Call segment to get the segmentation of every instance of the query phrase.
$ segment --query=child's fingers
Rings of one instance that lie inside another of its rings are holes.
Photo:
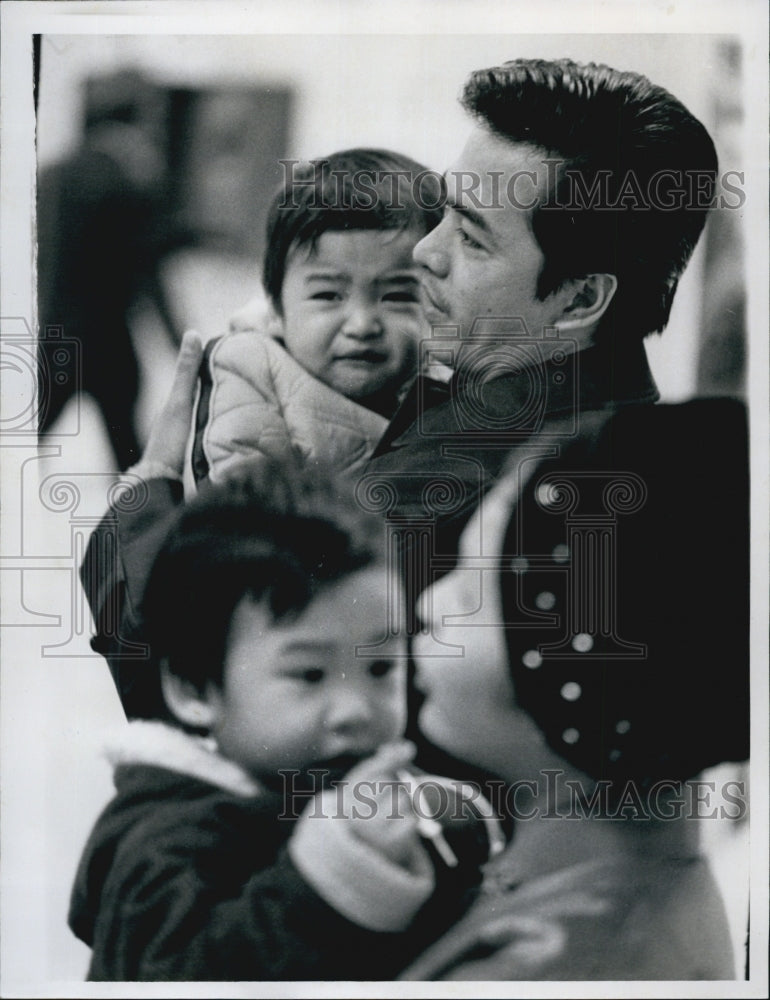
[[[347,775],[347,780],[367,780],[387,778],[393,779],[397,777],[397,772],[412,761],[416,752],[416,746],[408,740],[401,740],[382,745],[374,754],[358,764]]]
[[[379,765],[390,770],[395,770],[409,764],[413,759],[416,753],[416,747],[411,741],[405,740],[401,740],[385,744],[379,748],[372,760],[377,761]]]

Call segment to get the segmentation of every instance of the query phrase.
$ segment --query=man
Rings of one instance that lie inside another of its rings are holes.
[[[550,444],[577,433],[583,412],[656,401],[658,394],[647,365],[642,338],[666,326],[677,283],[702,230],[714,193],[718,161],[707,131],[674,97],[639,75],[564,61],[518,60],[470,75],[462,102],[478,124],[448,176],[444,221],[417,245],[425,307],[434,329],[426,351],[455,370],[449,384],[418,378],[375,451],[357,492],[361,504],[386,513],[412,597],[453,564],[459,533],[500,472],[510,449],[543,429]],[[148,481],[148,499],[139,510],[111,511],[92,540],[81,575],[97,622],[94,647],[108,657],[128,715],[152,715],[158,708],[153,672],[146,661],[126,659],[127,641],[140,641],[143,581],[163,526],[163,512],[181,498],[181,473],[199,348],[188,338],[170,402],[136,471]],[[103,553],[117,531],[118,560],[105,562]]]
[[[518,60],[471,74],[461,102],[478,123],[447,177],[447,200],[443,222],[418,244],[413,255],[422,267],[423,301],[435,335],[425,347],[456,370],[448,386],[418,380],[369,462],[368,491],[384,481],[392,485],[390,513],[405,553],[428,546],[434,557],[405,568],[408,580],[416,573],[418,590],[451,565],[460,531],[497,476],[511,448],[558,417],[562,436],[578,433],[581,412],[658,400],[642,340],[666,326],[677,284],[703,228],[714,194],[718,159],[707,131],[675,98],[640,75],[567,61]]]

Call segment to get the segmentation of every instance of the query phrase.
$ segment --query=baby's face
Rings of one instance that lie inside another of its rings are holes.
[[[411,251],[422,234],[411,230],[325,232],[314,245],[300,245],[288,257],[281,297],[284,341],[290,354],[311,374],[346,397],[363,403],[374,394],[396,394],[416,372],[419,339],[427,332],[419,300],[418,272]]]
[[[215,706],[213,733],[223,754],[241,765],[256,777],[274,784],[281,770],[306,772],[311,768],[329,769],[328,781],[343,775],[359,760],[372,754],[382,743],[402,737],[406,707],[406,652],[404,639],[388,638],[387,618],[388,610],[387,571],[382,567],[368,567],[324,588],[298,616],[274,622],[264,604],[245,598],[238,604],[231,624],[222,689],[209,689],[208,696]]]

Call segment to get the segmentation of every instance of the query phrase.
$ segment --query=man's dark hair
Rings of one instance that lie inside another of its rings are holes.
[[[620,72],[603,65],[522,59],[472,73],[462,95],[463,108],[499,136],[534,148],[560,163],[552,168],[556,182],[533,212],[533,232],[546,258],[536,292],[542,300],[568,279],[595,273],[613,273],[619,282],[615,298],[601,325],[602,335],[617,329],[622,336],[640,338],[666,327],[676,287],[702,230],[714,196],[718,164],[713,142],[703,125],[672,95],[638,73]]]
[[[441,221],[444,200],[441,178],[416,161],[396,153],[380,149],[355,148],[332,154],[326,158],[300,163],[285,161],[286,181],[274,198],[269,210],[266,229],[266,249],[263,266],[263,286],[276,311],[281,315],[281,296],[287,258],[292,251],[303,245],[313,246],[324,233],[330,231],[415,230],[425,235]]]
[[[274,622],[300,613],[324,587],[354,572],[384,560],[382,523],[363,514],[331,476],[314,466],[312,473],[285,465],[245,464],[223,484],[210,486],[181,509],[153,565],[144,601],[144,614],[153,655],[173,673],[193,683],[201,692],[209,682],[221,687],[231,618],[242,597],[264,603]]]

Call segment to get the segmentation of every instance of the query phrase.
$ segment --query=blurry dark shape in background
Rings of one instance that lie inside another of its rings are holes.
[[[169,91],[169,152],[176,226],[193,242],[251,257],[258,272],[264,245],[264,232],[268,205],[274,192],[283,180],[283,170],[278,161],[286,155],[291,107],[291,92],[285,89],[251,87],[210,90],[177,89]]]
[[[703,396],[733,395],[740,398],[745,394],[746,332],[744,269],[744,252],[741,237],[741,217],[743,209],[714,207],[705,233],[703,297],[703,319],[698,355],[697,394]],[[715,70],[712,82],[714,121],[712,132],[720,152],[720,173],[742,170],[741,155],[742,144],[740,133],[743,123],[740,86],[741,70],[741,47],[739,41],[723,40],[718,44]]]
[[[176,315],[160,266],[170,253],[182,247],[203,247],[253,258],[256,272],[262,250],[266,204],[283,175],[278,161],[286,152],[291,96],[289,90],[249,87],[206,89],[172,88],[155,83],[135,69],[127,69],[85,80],[82,137],[74,152],[39,172],[37,200],[40,434],[49,433],[68,401],[82,392],[90,393],[103,415],[118,467],[124,469],[139,458],[140,446],[135,423],[135,405],[139,390],[138,338],[142,327],[133,321],[137,304],[150,305],[174,346],[191,317]],[[63,369],[59,337],[45,337],[51,327],[81,346]]]

